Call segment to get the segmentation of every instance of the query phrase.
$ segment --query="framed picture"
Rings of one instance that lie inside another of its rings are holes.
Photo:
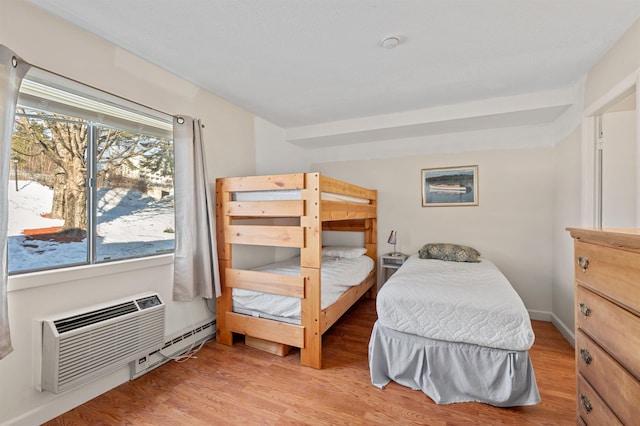
[[[421,170],[422,194],[422,207],[443,206],[474,206],[478,205],[478,165],[473,166],[453,167],[425,169]]]

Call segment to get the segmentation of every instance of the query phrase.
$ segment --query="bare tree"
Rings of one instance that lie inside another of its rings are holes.
[[[53,166],[53,198],[51,210],[47,217],[65,220],[61,232],[71,236],[81,236],[87,233],[87,145],[89,141],[90,124],[85,120],[47,112],[18,109],[16,116],[13,144],[14,152],[21,156],[33,155],[34,150],[45,157]],[[131,171],[138,170],[147,163],[146,154],[162,145],[160,139],[141,134],[136,134],[122,130],[99,126],[97,130],[96,153],[98,168],[97,174],[103,177],[121,172],[125,169]]]

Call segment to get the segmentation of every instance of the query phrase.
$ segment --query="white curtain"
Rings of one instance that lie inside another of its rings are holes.
[[[7,283],[8,279],[7,245],[8,215],[8,186],[11,163],[11,144],[13,124],[18,93],[22,79],[30,67],[8,48],[0,44],[0,265],[2,269],[0,281],[0,360],[12,351],[8,313]]]
[[[175,176],[174,180],[176,232],[175,239],[174,283],[173,298],[178,301],[189,301],[199,296],[210,299],[215,293],[216,297],[221,294],[216,247],[215,222],[215,204],[208,184],[201,124],[200,120],[185,116],[174,117],[174,146]]]

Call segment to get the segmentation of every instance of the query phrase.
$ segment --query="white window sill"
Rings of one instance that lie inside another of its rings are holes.
[[[108,275],[172,264],[174,260],[174,253],[155,256],[89,265],[29,273],[8,276],[7,292],[17,291],[77,280],[94,278],[100,276]]]

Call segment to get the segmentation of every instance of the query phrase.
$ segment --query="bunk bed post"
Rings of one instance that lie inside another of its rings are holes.
[[[321,314],[321,274],[320,270],[322,249],[321,244],[321,234],[322,230],[320,209],[321,185],[319,173],[305,173],[305,188],[302,192],[305,205],[305,209],[300,225],[304,227],[305,242],[301,252],[301,273],[305,281],[305,294],[301,301],[301,324],[304,328],[304,347],[300,349],[301,357],[301,364],[315,368],[321,368],[322,360],[322,334],[320,318]]]
[[[224,214],[227,204],[231,199],[231,193],[227,191],[222,179],[216,179],[216,231],[218,259],[221,283],[222,295],[216,299],[216,341],[223,344],[232,345],[233,341],[233,336],[232,332],[228,331],[226,325],[226,312],[232,312],[232,294],[231,289],[226,289],[226,270],[232,267],[232,246],[225,241],[225,229],[227,229],[231,221],[230,217]]]
[[[367,250],[366,255],[374,260],[374,270],[377,271],[377,221],[376,217],[371,219],[364,219],[364,235],[365,239],[364,243]],[[367,293],[367,298],[375,298],[377,294],[377,281]]]
[[[373,190],[374,196],[370,203],[374,205],[375,213],[374,218],[364,219],[364,227],[365,247],[367,250],[367,255],[374,260],[374,269],[376,272],[378,267],[377,248],[377,190]],[[377,278],[375,283],[367,293],[367,298],[376,298],[377,294]]]

